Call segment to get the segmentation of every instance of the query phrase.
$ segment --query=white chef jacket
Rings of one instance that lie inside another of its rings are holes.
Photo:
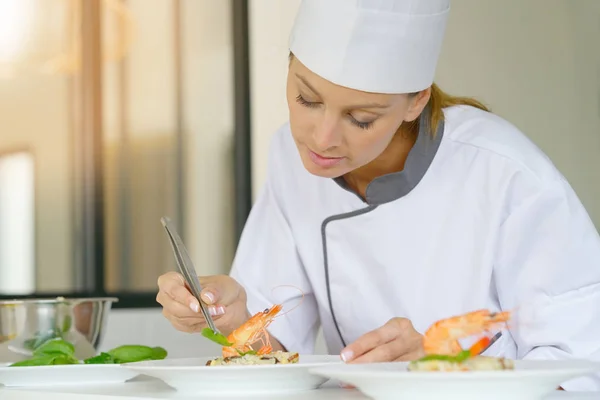
[[[542,151],[514,126],[496,115],[468,106],[456,106],[444,110],[445,120],[434,137],[426,132],[428,109],[421,116],[421,131],[402,171],[379,177],[368,185],[365,202],[339,179],[316,177],[305,170],[287,123],[272,137],[266,183],[252,210],[239,244],[231,273],[247,290],[249,311],[254,313],[281,302],[286,311],[300,303],[300,291],[280,285],[294,285],[305,293],[301,305],[273,322],[268,331],[290,351],[313,353],[316,334],[321,324],[329,353],[334,354],[364,334],[385,324],[392,317],[408,317],[421,334],[435,321],[482,308],[493,310],[517,310],[509,331],[484,354],[520,359],[555,359],[582,358],[600,360],[600,236],[571,186]],[[600,390],[600,380],[593,377],[573,380],[564,386],[568,390]]]

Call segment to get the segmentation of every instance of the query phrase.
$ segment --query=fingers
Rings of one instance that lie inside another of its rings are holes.
[[[228,306],[237,301],[241,301],[245,302],[245,293],[240,284],[232,278],[226,275],[216,275],[218,276],[200,277],[200,282],[203,287],[201,294],[201,298],[206,304],[213,305],[219,305]]]
[[[416,332],[410,320],[403,318],[394,318],[389,321],[382,327],[364,335],[348,346],[342,351],[341,356],[345,362],[352,363],[387,362],[396,361],[406,361],[418,358],[423,355],[422,342],[422,335]]]
[[[184,322],[163,310],[163,314],[167,320],[171,323],[173,327],[179,331],[188,333],[192,333],[199,332],[203,329],[205,324],[200,322],[201,323],[197,323],[189,322],[193,320],[189,320]],[[198,321],[198,318],[195,320]]]
[[[182,276],[175,272],[169,272],[159,277],[158,281],[159,291],[155,300],[163,306],[163,314],[171,323],[177,329],[184,332],[196,332],[206,327],[206,322],[200,312],[200,306],[198,301],[192,294],[186,285]],[[244,289],[231,277],[224,275],[219,276],[199,277],[202,287],[201,298],[208,306],[208,312],[213,316],[214,320],[226,324],[239,313],[234,312],[227,318],[221,320],[225,315],[229,306],[241,304],[245,308],[246,297]]]
[[[191,309],[191,307],[186,306],[172,299],[164,292],[160,292],[157,296],[157,302],[163,306],[163,310],[168,314],[170,314],[181,320],[188,319],[197,320],[203,316],[201,314]],[[209,306],[208,309],[209,313],[216,319],[225,313],[225,306]]]
[[[407,354],[408,349],[403,341],[397,339],[376,347],[360,356],[353,359],[350,363],[364,363],[383,362],[400,361],[401,358]]]
[[[185,286],[182,276],[174,272],[170,272],[161,276],[158,281],[159,289],[156,299],[157,302],[163,306],[163,314],[171,323],[176,329],[185,332],[196,332],[204,328],[206,324],[204,318],[199,312],[199,306],[198,302]],[[221,315],[225,315],[225,307],[221,306],[209,306],[208,311],[217,321]]]
[[[182,276],[175,272],[169,272],[159,277],[158,281],[159,293],[157,297],[158,302],[165,307],[171,303],[170,299],[189,308],[192,312],[197,313],[199,310],[199,303],[186,287]]]
[[[387,324],[382,327],[368,333],[362,336],[353,343],[346,347],[341,353],[341,357],[344,362],[349,362],[364,355],[372,350],[389,342],[396,337],[396,333],[394,329]]]
[[[183,277],[179,274],[174,272],[170,272],[159,277],[158,284],[159,288],[159,292],[157,296],[157,301],[164,307],[172,307],[182,311],[176,313],[182,316],[186,315],[191,316],[189,312],[183,310],[182,308],[171,303],[170,299],[182,306],[187,307],[192,313],[196,314],[200,312],[199,304],[197,300],[186,286]],[[204,290],[203,291],[202,299],[208,304],[216,304],[216,297],[214,293],[224,292],[220,287],[223,286],[227,289],[227,285],[219,285],[218,280],[210,279],[214,277],[203,278],[205,282],[210,282],[213,286]],[[225,313],[225,308],[221,306],[209,307],[209,312],[214,316],[221,315]]]

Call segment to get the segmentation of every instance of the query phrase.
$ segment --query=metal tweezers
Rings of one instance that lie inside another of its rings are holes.
[[[215,324],[207,309],[207,305],[202,300],[200,295],[202,288],[192,261],[188,253],[186,248],[171,221],[169,217],[162,217],[161,222],[167,233],[170,241],[177,264],[192,293],[198,301],[203,315],[210,329],[215,333],[220,333]]]
[[[480,355],[486,351],[502,336],[502,332],[501,331],[497,333],[491,338],[489,344],[477,355]]]

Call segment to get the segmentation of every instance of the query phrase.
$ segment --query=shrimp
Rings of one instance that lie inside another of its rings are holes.
[[[255,314],[247,321],[228,335],[227,339],[231,346],[222,347],[222,356],[224,357],[240,356],[238,355],[254,350],[251,345],[259,340],[263,345],[256,353],[260,355],[272,352],[269,335],[266,329],[271,323],[275,317],[282,309],[282,304],[276,304],[271,307]]]
[[[507,311],[504,312],[494,313],[487,310],[479,310],[442,320],[435,323],[426,331],[423,340],[423,345],[425,353],[429,355],[431,354],[455,356],[463,351],[458,339],[466,337],[483,332],[488,332],[506,322],[510,319],[511,313]],[[478,354],[485,346],[489,342],[489,338],[485,338],[475,344],[469,351]]]

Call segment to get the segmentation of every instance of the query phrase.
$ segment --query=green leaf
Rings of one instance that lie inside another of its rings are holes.
[[[84,360],[85,365],[86,364],[115,364],[114,360],[110,354],[103,352],[102,352],[98,355]]]
[[[42,366],[59,365],[77,364],[80,362],[73,357],[68,355],[56,354],[47,354],[43,355],[11,364],[10,367]]]
[[[31,338],[24,341],[24,347],[29,350],[33,351],[35,350],[49,340],[58,338],[62,338],[61,334],[56,330],[51,329],[45,332],[37,332],[34,337]]]
[[[126,363],[150,360],[159,360],[164,359],[167,355],[166,350],[160,347],[152,347],[140,345],[123,345],[109,351],[107,353],[111,356],[115,363]]]
[[[64,340],[60,338],[55,338],[47,341],[36,349],[33,353],[34,356],[48,355],[52,355],[59,354],[71,356],[73,355],[75,350],[73,344]]]
[[[71,356],[65,355],[57,355],[54,359],[52,363],[52,365],[63,365],[78,364],[81,362],[75,358]]]
[[[68,315],[64,318],[62,328],[62,333],[66,333],[70,331],[72,324],[72,317]]]
[[[228,347],[233,346],[233,343],[230,343],[225,336],[219,333],[215,333],[212,329],[208,328],[204,328],[202,331],[202,336],[203,336],[214,342],[223,346]]]
[[[435,360],[452,362],[459,363],[464,361],[470,357],[471,355],[468,350],[463,350],[459,354],[455,356],[443,355],[439,355],[433,354],[425,356],[415,362]]]
[[[457,362],[461,362],[466,360],[472,356],[470,351],[469,350],[466,350],[462,351],[456,356],[456,360]]]
[[[166,358],[168,354],[166,350],[167,349],[165,349],[161,347],[153,347],[153,353],[152,360],[161,360]]]
[[[45,355],[47,356],[36,357],[29,359],[16,362],[10,365],[10,367],[16,367],[35,366],[39,366],[52,365],[53,360],[57,357],[54,355]]]
[[[160,360],[166,358],[168,353],[163,347],[153,347],[138,345],[123,345],[107,352],[103,352],[96,356],[83,360],[83,364],[116,364],[150,360]],[[36,349],[32,358],[15,363],[10,366],[37,366],[54,365],[77,364],[81,362],[74,357],[75,348],[72,343],[66,341],[60,338],[55,338],[47,341]]]
[[[255,355],[257,354],[257,352],[253,350],[247,351],[248,352],[243,352],[238,349],[236,349],[236,350],[241,357],[242,355],[242,357],[248,354]]]

